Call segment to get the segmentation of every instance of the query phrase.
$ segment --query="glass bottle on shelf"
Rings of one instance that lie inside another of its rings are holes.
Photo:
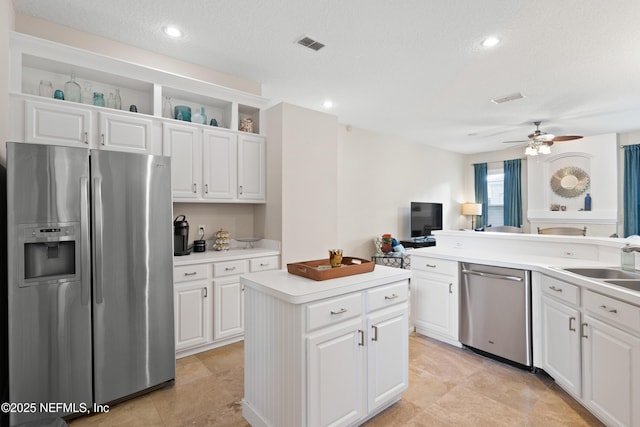
[[[71,73],[70,80],[64,84],[64,89],[65,99],[69,101],[76,102],[81,102],[81,88],[79,84],[75,80],[75,75]]]
[[[106,107],[109,108],[115,108],[115,101],[114,94],[110,92],[108,98],[106,102]]]
[[[114,103],[114,108],[119,110],[122,109],[122,101],[119,89],[116,89],[116,91]]]
[[[54,93],[53,87],[51,81],[41,80],[40,79],[39,90],[39,95],[45,97],[52,98],[53,96],[53,91]]]
[[[165,96],[163,100],[162,115],[163,117],[168,118],[174,118],[173,111],[173,109],[171,105],[171,98],[167,96]]]
[[[93,105],[94,103],[94,94],[92,90],[91,85],[89,82],[85,82],[82,100],[82,103],[87,104]]]

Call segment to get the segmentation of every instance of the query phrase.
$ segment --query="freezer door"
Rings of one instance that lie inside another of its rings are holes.
[[[89,230],[89,163],[88,150],[37,144],[7,143],[7,201],[10,208],[7,212],[8,252],[9,400],[15,403],[64,403],[66,407],[55,407],[61,412],[19,411],[11,413],[11,425],[67,414],[92,402],[90,275],[88,234]]]
[[[175,378],[175,359],[172,266],[172,208],[170,178],[170,158],[117,152],[95,151],[91,154],[93,265],[94,398],[97,403],[107,403]]]

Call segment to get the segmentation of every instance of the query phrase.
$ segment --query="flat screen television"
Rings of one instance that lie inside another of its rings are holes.
[[[410,215],[411,231],[411,238],[430,236],[432,230],[442,230],[443,219],[442,208],[442,203],[416,202],[411,202],[411,211]]]

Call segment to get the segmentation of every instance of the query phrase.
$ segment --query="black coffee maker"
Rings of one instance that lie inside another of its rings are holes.
[[[173,223],[174,227],[174,255],[178,256],[190,254],[190,250],[188,244],[189,225],[184,215],[178,215],[175,219]]]

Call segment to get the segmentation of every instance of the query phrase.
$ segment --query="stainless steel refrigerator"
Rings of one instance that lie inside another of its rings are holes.
[[[175,358],[172,269],[172,215],[170,158],[166,157],[23,143],[7,143],[8,308],[9,316],[9,398],[14,403],[35,402],[38,410],[11,414],[11,424],[93,410],[94,404],[110,403],[173,380],[175,376]],[[40,403],[55,404],[56,413],[42,412]]]

